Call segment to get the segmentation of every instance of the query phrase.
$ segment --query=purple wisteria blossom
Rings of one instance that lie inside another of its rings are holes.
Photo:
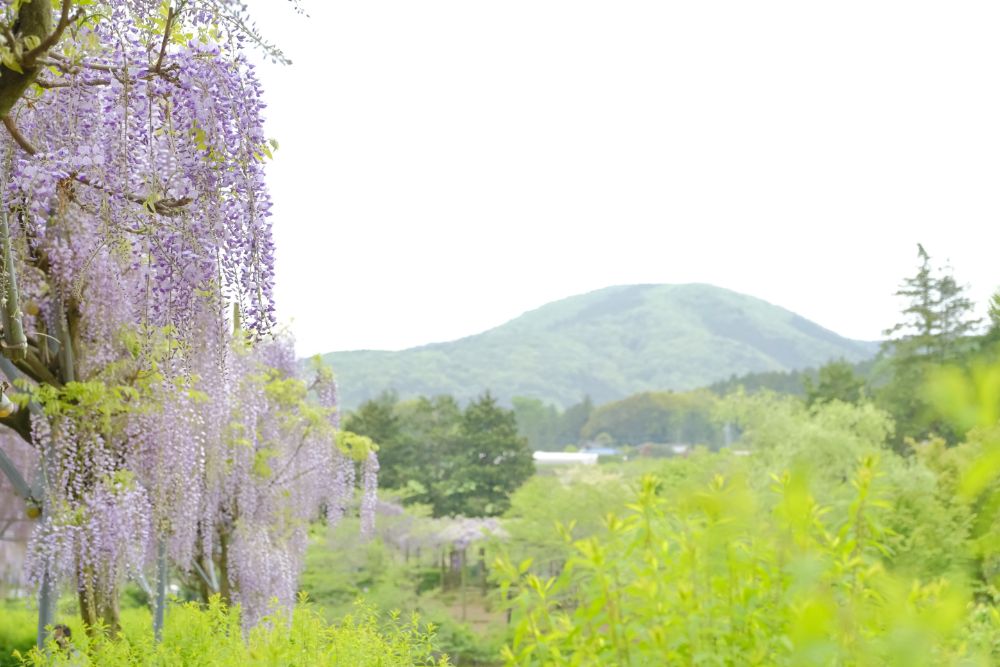
[[[86,622],[117,622],[116,596],[127,577],[139,579],[161,553],[181,572],[198,572],[208,588],[241,603],[252,623],[274,599],[291,604],[305,548],[307,524],[324,510],[335,518],[354,489],[356,463],[336,447],[336,386],[328,372],[311,385],[301,378],[291,343],[272,339],[274,251],[265,167],[272,146],[263,132],[264,95],[244,51],[246,20],[220,20],[243,12],[242,3],[229,0],[194,0],[172,4],[149,0],[97,0],[78,13],[75,0],[36,2],[0,5],[5,55],[20,59],[23,75],[4,67],[0,77],[0,116],[6,129],[0,140],[0,239],[2,246],[3,373],[21,395],[20,411],[0,418],[11,429],[0,436],[0,461],[16,492],[42,514],[29,542],[25,573],[44,592],[55,580],[76,584]],[[361,473],[366,496],[374,498],[376,462],[372,456]],[[31,445],[27,453],[6,443],[16,437]]]

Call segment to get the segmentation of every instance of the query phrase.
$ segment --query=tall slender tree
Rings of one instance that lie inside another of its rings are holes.
[[[983,339],[984,347],[991,348],[1000,343],[1000,289],[994,291],[989,300],[987,313],[988,319],[987,323],[988,327]]]
[[[882,349],[904,363],[930,361],[939,363],[952,359],[963,351],[968,336],[974,332],[980,321],[972,316],[974,305],[967,295],[965,286],[959,284],[950,272],[936,270],[932,265],[930,256],[922,245],[918,244],[919,267],[915,275],[905,279],[895,295],[907,303],[902,311],[903,320],[883,332],[887,337]]]
[[[955,360],[972,347],[971,336],[980,321],[972,316],[973,304],[966,294],[966,287],[958,283],[949,271],[940,271],[933,266],[930,255],[922,245],[917,244],[919,267],[914,275],[905,279],[896,294],[905,302],[901,321],[883,333],[887,336],[881,351],[888,362],[889,377],[877,393],[878,402],[894,416],[896,423],[895,444],[902,449],[906,437],[921,437],[937,430],[947,437],[947,425],[934,419],[921,392],[930,366]]]

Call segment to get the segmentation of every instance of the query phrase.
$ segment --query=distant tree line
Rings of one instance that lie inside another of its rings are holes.
[[[561,450],[569,446],[578,446],[581,438],[581,432],[590,419],[595,409],[591,399],[587,397],[563,411],[553,405],[543,403],[539,398],[513,397],[512,402],[519,433],[526,438],[531,448],[537,450]]]
[[[726,444],[727,425],[716,409],[720,399],[735,392],[753,393],[763,391],[799,396],[810,409],[835,400],[850,404],[871,403],[889,413],[894,423],[891,441],[898,451],[909,452],[908,442],[938,436],[955,443],[958,434],[933,410],[923,390],[932,374],[944,365],[969,365],[1000,350],[1000,292],[992,297],[986,328],[973,315],[974,305],[950,271],[936,268],[924,247],[919,245],[917,273],[904,279],[897,293],[903,303],[898,323],[885,330],[886,339],[877,358],[857,364],[835,359],[819,369],[755,373],[722,381],[702,390],[645,392],[597,406],[587,397],[563,410],[532,397],[513,397],[513,409],[502,408],[488,392],[463,409],[451,395],[402,401],[390,392],[368,401],[345,419],[345,429],[370,437],[381,446],[382,478],[384,486],[404,491],[409,501],[429,504],[436,515],[494,516],[508,508],[509,494],[532,473],[531,449],[561,450],[597,446],[637,446],[649,443],[705,445],[713,449]]]
[[[971,368],[996,356],[1000,349],[1000,291],[995,292],[989,301],[986,324],[974,316],[975,304],[967,297],[967,288],[958,282],[949,269],[936,267],[924,246],[917,245],[918,265],[915,274],[904,279],[896,293],[903,305],[898,322],[883,332],[886,337],[876,359],[854,364],[841,360],[833,361],[816,370],[751,374],[713,385],[709,388],[722,395],[742,390],[750,393],[763,390],[802,396],[809,407],[836,400],[848,403],[872,402],[893,416],[894,426],[891,442],[900,451],[910,451],[909,442],[925,441],[936,435],[951,443],[957,441],[958,433],[933,407],[931,399],[923,389],[941,368],[948,365]]]
[[[835,400],[853,404],[871,401],[894,417],[893,444],[905,452],[907,439],[922,440],[935,434],[953,442],[956,436],[929,406],[928,399],[919,388],[925,386],[929,375],[945,364],[971,364],[979,357],[995,355],[1000,347],[1000,291],[993,295],[988,306],[988,321],[985,329],[973,315],[974,306],[962,284],[946,269],[936,268],[924,246],[917,245],[918,265],[915,275],[905,278],[896,294],[904,302],[898,323],[884,331],[886,338],[877,357],[856,363],[836,359],[817,369],[757,372],[714,383],[705,389],[688,392],[645,392],[595,407],[588,398],[563,412],[534,398],[514,398],[513,403],[519,429],[535,449],[557,449],[584,444],[609,444],[678,443],[717,446],[725,443],[723,423],[712,415],[715,399],[739,392],[753,393],[767,391],[801,397],[809,407]]]
[[[562,450],[568,447],[593,446],[640,445],[647,443],[705,445],[716,447],[724,443],[723,426],[713,419],[713,410],[717,397],[706,389],[687,392],[642,392],[620,400],[596,406],[587,398],[563,412],[550,405],[546,406],[539,399],[516,397],[513,401],[518,427],[533,449]]]

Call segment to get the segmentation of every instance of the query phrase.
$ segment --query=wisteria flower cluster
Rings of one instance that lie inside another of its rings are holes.
[[[273,145],[264,136],[262,92],[243,44],[260,41],[242,18],[242,3],[226,0],[99,0],[88,2],[36,0],[0,4],[0,117],[6,130],[0,142],[0,302],[4,375],[18,386],[21,409],[0,419],[11,430],[0,436],[0,464],[21,495],[43,515],[30,544],[27,571],[36,584],[72,577],[78,587],[86,621],[116,621],[116,596],[126,576],[140,580],[156,554],[165,552],[179,570],[198,573],[207,587],[244,604],[248,619],[256,619],[272,597],[291,604],[306,541],[305,523],[322,510],[341,511],[353,490],[355,461],[335,446],[336,410],[332,376],[321,373],[311,387],[300,378],[290,343],[272,340],[274,253],[264,167]],[[18,473],[4,442],[18,437],[30,443],[35,472]],[[365,493],[374,494],[377,463],[373,457],[362,465]]]
[[[338,424],[335,383],[328,369],[317,367],[309,381],[300,378],[292,347],[287,340],[274,340],[246,349],[232,358],[234,385],[225,447],[215,449],[209,464],[209,494],[213,501],[201,530],[204,551],[214,553],[216,564],[226,563],[234,600],[242,604],[245,622],[252,625],[266,612],[273,598],[288,606],[294,603],[308,537],[308,523],[321,512],[332,524],[344,514],[354,493],[357,465],[362,468],[362,524],[373,524],[377,466],[374,451],[348,451],[337,446],[336,429]]]

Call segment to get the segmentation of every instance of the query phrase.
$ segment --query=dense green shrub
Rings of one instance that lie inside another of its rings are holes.
[[[11,601],[0,604],[0,667],[13,667],[19,664],[17,659],[13,655],[14,650],[29,651],[35,644],[35,631],[37,620],[37,614],[27,608],[22,601]]]
[[[852,475],[853,497],[839,513],[814,498],[805,469],[772,477],[769,489],[761,490],[744,475],[716,476],[706,487],[680,492],[665,489],[661,478],[647,475],[625,514],[609,516],[602,534],[579,540],[564,532],[574,554],[555,578],[533,574],[530,560],[517,564],[501,558],[502,589],[513,598],[514,630],[505,654],[508,664],[625,665],[988,665],[1000,657],[994,645],[1000,629],[1000,618],[993,607],[973,605],[969,591],[959,582],[917,580],[887,568],[885,493],[892,491],[874,456],[865,456]]]
[[[422,626],[416,618],[408,620],[393,616],[383,623],[371,609],[360,606],[340,623],[329,625],[310,604],[301,601],[290,618],[279,609],[246,635],[242,632],[238,610],[228,609],[216,599],[205,609],[191,602],[170,607],[162,644],[153,643],[148,614],[137,613],[123,619],[123,635],[118,639],[90,639],[72,623],[74,645],[70,651],[53,650],[48,656],[34,649],[22,657],[22,665],[34,667],[68,667],[72,666],[119,667],[138,665],[164,667],[198,666],[235,667],[294,667],[335,666],[409,667],[413,665],[448,665],[448,658],[436,655],[431,628]]]
[[[606,513],[623,509],[626,496],[625,475],[619,467],[603,466],[571,467],[532,477],[511,497],[511,507],[506,514],[505,528],[509,535],[508,550],[514,559],[532,558],[536,568],[557,569],[570,554],[571,550],[555,529],[557,521],[570,526],[575,537],[586,537],[600,531],[603,517]]]

